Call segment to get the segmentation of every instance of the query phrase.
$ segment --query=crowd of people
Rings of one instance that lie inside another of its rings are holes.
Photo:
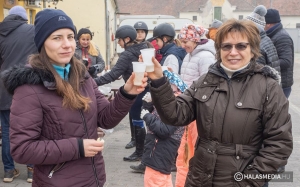
[[[142,20],[132,25],[124,25],[118,28],[115,35],[118,45],[124,49],[113,68],[103,75],[98,76],[105,68],[105,63],[97,46],[92,42],[93,34],[88,28],[82,28],[77,31],[71,18],[61,10],[45,9],[36,14],[34,25],[27,24],[28,19],[25,9],[20,6],[14,6],[0,25],[0,57],[1,70],[0,93],[0,111],[2,134],[2,160],[4,167],[3,182],[10,182],[21,173],[14,167],[14,161],[27,165],[28,181],[34,186],[104,186],[106,179],[103,155],[104,141],[98,137],[97,128],[109,129],[115,127],[129,112],[130,140],[125,149],[135,148],[132,154],[122,159],[131,162],[141,161],[138,165],[129,166],[133,171],[144,173],[144,187],[245,186],[268,186],[268,180],[260,179],[233,181],[233,173],[238,172],[246,174],[275,174],[283,172],[293,148],[291,116],[288,112],[288,100],[293,82],[294,53],[293,40],[283,28],[278,10],[266,8],[260,4],[243,20],[230,19],[226,21],[214,20],[208,28],[194,24],[183,25],[178,35],[170,23],[162,23],[153,28],[153,36],[148,36],[148,25]],[[145,72],[141,86],[134,85],[135,75],[132,62],[144,62],[140,50],[155,48],[152,60],[154,67],[154,72]],[[122,77],[125,82],[110,103],[97,87],[112,82]],[[174,186],[171,177],[171,171],[177,171]]]

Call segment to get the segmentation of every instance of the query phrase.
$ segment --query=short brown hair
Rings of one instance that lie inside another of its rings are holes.
[[[256,62],[256,60],[260,55],[261,57],[260,50],[260,36],[259,31],[257,27],[252,21],[246,20],[241,20],[231,19],[227,21],[217,30],[215,41],[216,55],[217,63],[219,63],[222,61],[221,58],[221,45],[225,37],[231,32],[237,32],[241,33],[242,36],[247,38],[250,46],[251,51],[254,55],[252,59],[251,58],[251,62]]]

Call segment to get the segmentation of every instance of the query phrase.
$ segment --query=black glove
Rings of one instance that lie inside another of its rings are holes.
[[[92,66],[90,67],[89,67],[88,71],[91,76],[93,76],[96,71],[96,67]]]
[[[87,67],[88,65],[88,61],[86,60],[82,60],[83,64]]]
[[[143,100],[142,111],[144,109],[149,111],[151,114],[154,109],[153,104],[152,102],[147,102]]]

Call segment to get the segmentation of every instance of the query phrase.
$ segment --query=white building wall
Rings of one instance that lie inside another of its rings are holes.
[[[111,39],[111,33],[115,33],[115,16],[116,6],[113,0],[90,0],[81,1],[67,0],[62,1],[58,1],[57,8],[62,10],[71,17],[78,31],[82,28],[89,28],[94,34],[92,41],[97,45],[105,62],[108,63],[106,59],[106,54],[109,54],[108,60],[113,58],[114,52],[114,43]],[[107,5],[109,14],[109,33],[105,32],[108,30],[106,28],[105,1],[107,1]],[[109,37],[110,46],[106,44],[106,37]],[[107,50],[110,50],[109,53],[107,53]]]

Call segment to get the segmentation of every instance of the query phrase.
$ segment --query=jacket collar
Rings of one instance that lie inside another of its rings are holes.
[[[278,31],[282,29],[283,27],[281,23],[278,23],[276,24],[272,27],[266,31],[267,36],[271,37],[270,38],[275,35]]]
[[[19,67],[15,66],[1,73],[1,77],[6,88],[9,93],[12,94],[14,93],[14,90],[20,86],[27,84],[34,85],[42,85],[48,89],[51,90],[56,90],[56,84],[54,76],[50,71],[41,69],[33,68],[29,65],[21,67]],[[90,77],[87,71],[84,76],[84,79],[88,79]]]
[[[279,83],[280,83],[281,78],[278,72],[273,68],[269,66],[263,66],[263,65],[251,62],[250,63],[245,69],[234,73],[231,79],[236,79],[245,78],[249,75],[251,76],[255,74],[261,74],[265,76],[265,77],[269,77],[275,80]],[[218,63],[216,63],[209,67],[209,69],[208,74],[212,74],[213,76],[217,76],[226,80],[230,80],[229,79],[224,70]],[[207,75],[204,80],[203,82],[206,82],[206,85],[217,85],[219,80],[215,79],[208,75]]]

